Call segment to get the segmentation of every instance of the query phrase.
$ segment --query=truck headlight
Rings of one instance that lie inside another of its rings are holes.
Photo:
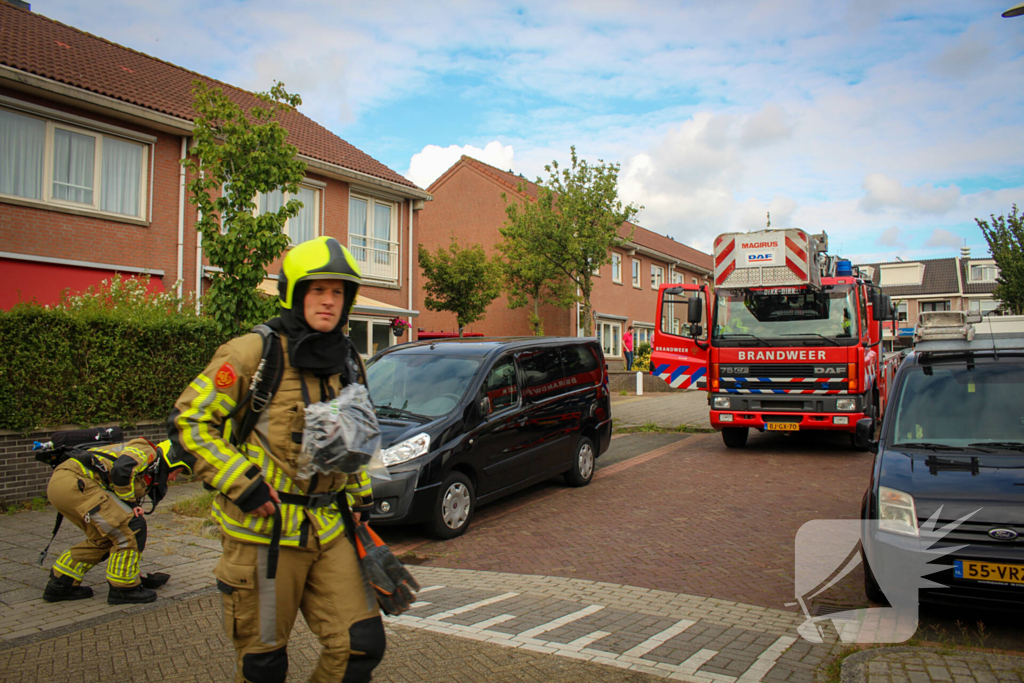
[[[886,487],[879,486],[879,529],[884,531],[917,537],[919,534],[914,497],[907,493]]]
[[[391,465],[403,463],[411,460],[424,454],[429,450],[430,440],[430,436],[425,433],[421,433],[386,449],[381,452],[381,459],[385,465]]]
[[[856,399],[848,398],[841,398],[836,400],[836,404],[837,410],[842,411],[852,411],[856,410],[857,404]]]
[[[731,406],[730,398],[723,396],[718,396],[713,398],[713,408],[718,409],[729,409]]]

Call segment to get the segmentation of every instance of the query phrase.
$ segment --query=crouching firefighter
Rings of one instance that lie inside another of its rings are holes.
[[[214,571],[224,608],[224,626],[237,652],[236,682],[268,683],[285,682],[288,668],[287,644],[299,610],[322,644],[322,652],[310,681],[328,683],[369,681],[385,650],[385,632],[376,601],[365,589],[356,552],[347,535],[345,517],[366,518],[372,505],[370,478],[365,472],[320,474],[301,481],[297,477],[306,405],[335,398],[346,384],[366,381],[359,355],[343,332],[362,279],[353,256],[334,238],[320,237],[296,246],[284,258],[279,279],[280,316],[221,346],[210,363],[179,398],[169,419],[169,434],[195,474],[220,492],[214,499],[212,515],[221,527],[223,554]]]
[[[149,494],[154,508],[166,491],[168,481],[175,479],[182,468],[174,464],[170,440],[155,446],[145,439],[138,438],[125,442],[54,449],[49,461],[56,466],[47,488],[47,497],[58,511],[54,537],[65,517],[85,533],[85,540],[64,551],[54,563],[42,597],[46,602],[86,599],[93,595],[93,588],[80,585],[86,573],[94,566],[106,559],[106,576],[109,586],[107,602],[112,605],[154,602],[157,597],[155,589],[165,584],[170,577],[162,572],[140,576],[139,563],[146,544],[147,530],[142,498]],[[49,544],[41,555],[40,564],[45,558]]]

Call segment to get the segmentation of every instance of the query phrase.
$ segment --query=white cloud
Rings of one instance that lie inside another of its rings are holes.
[[[931,235],[925,243],[925,247],[932,248],[945,248],[956,249],[963,245],[963,241],[960,236],[942,228],[937,228],[933,230]]]
[[[412,157],[409,168],[405,176],[422,188],[426,188],[464,155],[474,158],[503,170],[515,170],[514,151],[511,145],[506,146],[497,141],[491,141],[483,149],[470,145],[461,146],[453,145],[445,148],[435,145],[428,145]]]
[[[960,190],[955,186],[936,188],[929,184],[916,187],[906,187],[896,179],[890,178],[881,173],[871,173],[865,179],[861,187],[867,192],[858,205],[862,210],[869,213],[876,213],[885,209],[894,209],[913,214],[923,213],[928,214],[943,214],[956,207],[960,199]]]
[[[880,246],[896,248],[905,248],[905,242],[901,230],[898,226],[892,226],[882,232],[876,242]]]
[[[741,140],[745,146],[752,147],[771,143],[789,138],[792,133],[792,129],[786,118],[784,111],[778,105],[770,104],[760,111],[749,117],[742,127]]]

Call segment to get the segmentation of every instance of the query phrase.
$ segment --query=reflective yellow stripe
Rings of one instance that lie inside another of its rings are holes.
[[[226,415],[235,402],[227,396],[214,391],[213,383],[203,375],[199,375],[189,386],[196,394],[191,403],[189,409],[180,413],[176,420],[176,426],[187,450],[200,456],[209,463],[219,469],[231,459],[235,450],[224,440],[213,436],[209,427],[213,417],[218,413],[222,416]]]

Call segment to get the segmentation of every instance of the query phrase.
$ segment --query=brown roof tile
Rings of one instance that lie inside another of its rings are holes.
[[[880,266],[898,263],[914,264],[919,263],[926,267],[920,285],[886,285],[882,282],[881,287],[884,293],[893,296],[936,295],[958,295],[960,290],[956,272],[958,258],[941,258],[939,259],[909,260],[904,262],[895,262],[868,264],[863,264],[873,268],[876,283],[881,272]]]
[[[194,120],[191,90],[193,82],[198,79],[210,86],[221,88],[230,99],[247,111],[260,101],[251,93],[63,24],[43,16],[0,2],[0,64],[125,102],[190,121]],[[290,142],[296,146],[301,154],[348,169],[412,188],[416,185],[297,111],[289,110],[280,114],[278,120],[288,130]]]
[[[714,262],[710,255],[680,243],[671,238],[654,232],[629,222],[625,222],[620,230],[620,235],[625,236],[634,228],[632,242],[711,271]],[[458,163],[467,164],[513,191],[519,191],[520,185],[530,197],[536,198],[538,194],[537,183],[527,180],[524,176],[515,174],[510,171],[503,171],[471,157],[463,155]]]

